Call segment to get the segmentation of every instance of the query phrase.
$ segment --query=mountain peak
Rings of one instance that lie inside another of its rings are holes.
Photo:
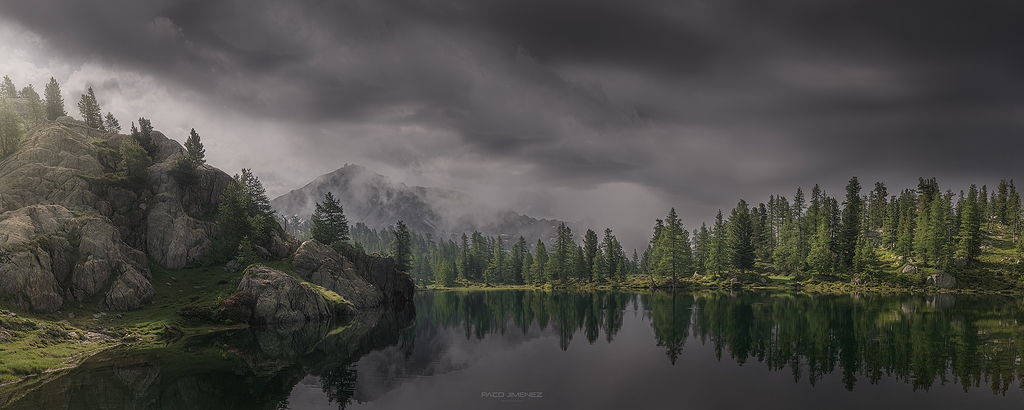
[[[350,223],[362,222],[372,229],[382,229],[400,220],[405,222],[410,229],[442,239],[456,237],[475,231],[491,236],[538,238],[547,239],[555,232],[551,225],[557,225],[559,221],[541,220],[522,215],[510,210],[496,208],[477,200],[462,192],[434,187],[410,186],[374,172],[361,165],[346,164],[335,171],[319,176],[307,185],[272,200],[271,205],[282,215],[307,219],[315,209],[315,203],[322,200],[327,192],[331,192],[343,206]]]

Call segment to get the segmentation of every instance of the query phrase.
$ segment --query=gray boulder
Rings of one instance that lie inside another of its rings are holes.
[[[940,289],[948,289],[953,288],[956,284],[956,280],[954,276],[948,273],[943,272],[939,272],[928,276],[925,282],[925,286],[933,286]]]
[[[957,267],[963,267],[967,265],[967,259],[964,257],[957,257],[953,258],[953,265]]]
[[[240,292],[247,292],[252,295],[253,304],[249,324],[293,323],[320,320],[351,313],[350,305],[329,301],[313,287],[277,270],[260,265],[252,265],[246,271],[237,289]]]
[[[905,265],[901,272],[904,274],[914,274],[918,272],[918,268],[915,266],[911,265],[907,264],[909,265]]]
[[[295,253],[293,260],[293,265],[296,271],[303,279],[333,291],[352,303],[355,307],[360,308],[379,306],[383,300],[383,293],[365,280],[356,273],[355,265],[348,259],[337,252],[329,246],[314,240],[310,240],[302,244]]]

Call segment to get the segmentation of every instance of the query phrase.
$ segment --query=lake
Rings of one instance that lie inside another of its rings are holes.
[[[414,306],[369,311],[345,323],[323,323],[222,332],[167,342],[167,347],[106,352],[89,359],[83,365],[28,391],[5,408],[86,409],[574,409],[661,408],[708,409],[755,408],[805,409],[924,408],[1022,408],[1024,404],[1021,299],[1002,296],[956,295],[828,295],[739,292],[651,292],[490,290],[417,293]]]

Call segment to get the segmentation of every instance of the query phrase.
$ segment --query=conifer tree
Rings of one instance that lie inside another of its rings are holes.
[[[459,249],[458,262],[457,264],[458,268],[458,280],[468,280],[471,278],[470,267],[472,259],[468,236],[464,232],[461,237],[461,241]]]
[[[1008,185],[1006,180],[1001,180],[998,186],[998,195],[994,202],[994,213],[1001,224],[1007,224],[1007,214],[1006,216],[1008,193]]]
[[[2,85],[0,85],[0,97],[11,99],[18,97],[17,90],[15,86],[9,76],[5,75],[3,79]]]
[[[108,112],[104,119],[104,129],[109,132],[116,134],[120,133],[121,129],[118,120],[114,117],[112,113]]]
[[[26,99],[28,111],[28,115],[26,119],[28,128],[34,127],[42,123],[46,117],[45,107],[39,95],[30,84],[21,90],[21,96]]]
[[[711,247],[711,233],[707,228],[706,224],[702,223],[700,230],[695,236],[695,268],[703,274],[707,272],[710,257]]]
[[[606,265],[608,270],[606,278],[610,280],[614,279],[619,274],[616,270],[618,266],[618,242],[612,233],[611,228],[606,228],[604,232],[604,237],[601,245],[603,249],[603,256],[606,260]]]
[[[859,182],[856,177],[852,177],[846,188],[846,198],[843,209],[841,226],[838,233],[838,252],[841,264],[843,268],[847,268],[852,267],[857,245],[857,239],[861,232],[862,201],[859,193],[861,189]]]
[[[581,283],[588,282],[590,281],[591,267],[586,266],[586,259],[582,245],[577,245],[573,257],[573,270],[576,280]]]
[[[972,184],[970,188],[967,196],[960,211],[960,228],[957,237],[955,256],[968,260],[972,260],[980,255],[980,221],[978,209],[978,192],[976,186]]]
[[[65,109],[64,102],[58,82],[52,77],[45,88],[44,94],[46,105],[46,118],[49,120],[54,120],[61,116],[67,115]]]
[[[5,157],[15,151],[20,143],[24,133],[20,116],[12,110],[6,102],[0,100],[0,158]]]
[[[87,93],[82,95],[78,105],[83,120],[91,128],[103,130],[104,128],[102,112],[94,94],[93,89],[89,86]]]
[[[899,210],[900,214],[899,231],[895,246],[895,252],[905,260],[908,260],[914,249],[914,239],[916,223],[915,217],[916,213],[915,206],[915,199],[912,191],[908,190],[904,190],[899,201]]]
[[[754,267],[753,223],[748,208],[747,203],[741,199],[730,215],[728,226],[728,246],[731,265],[743,272]]]
[[[606,279],[609,275],[608,269],[607,260],[604,256],[603,251],[599,249],[596,254],[594,260],[592,267],[595,282],[600,282]]]
[[[518,242],[512,246],[511,257],[512,274],[511,281],[516,284],[524,284],[524,270],[528,270],[529,266],[526,262],[527,257],[529,253],[528,245],[524,237],[520,235]]]
[[[692,268],[692,251],[690,247],[688,231],[683,228],[681,221],[673,207],[665,220],[665,224],[658,239],[653,248],[653,257],[655,261],[655,273],[659,276],[671,276],[674,284],[678,277]],[[609,266],[614,266],[617,262],[610,259]]]
[[[951,262],[951,255],[948,237],[948,230],[947,221],[949,218],[949,204],[953,193],[944,196],[943,194],[937,193],[931,204],[928,231],[928,241],[926,254],[929,261],[933,266],[942,269],[947,268]]]
[[[833,271],[833,256],[831,250],[831,230],[829,225],[828,218],[824,216],[818,217],[818,223],[815,235],[811,243],[811,248],[807,258],[808,265],[819,273],[828,273]]]
[[[799,269],[801,259],[797,248],[798,244],[798,235],[797,228],[792,216],[788,216],[784,221],[781,230],[779,243],[773,253],[773,261],[776,267],[785,272],[792,272]]]
[[[186,155],[193,169],[197,168],[205,163],[205,150],[199,135],[194,128],[190,130],[190,134],[184,146],[186,150]]]
[[[593,281],[597,279],[592,269],[594,264],[594,258],[596,257],[598,249],[598,238],[596,232],[590,229],[588,229],[584,236],[583,244],[584,256],[584,263],[586,267],[584,277],[586,277],[588,281]]]
[[[325,196],[323,203],[319,202],[315,203],[315,210],[310,219],[310,233],[313,239],[324,244],[331,245],[349,240],[349,230],[347,219],[344,214],[342,205],[336,199],[330,191]]]
[[[728,250],[726,240],[726,229],[721,210],[719,210],[716,216],[715,223],[713,229],[709,254],[709,271],[714,273],[716,277],[720,276],[722,271],[727,267],[728,261]]]
[[[536,255],[533,259],[533,265],[531,268],[531,274],[534,284],[544,284],[548,276],[547,269],[549,258],[546,248],[542,240],[538,240],[535,252]]]
[[[396,269],[401,272],[408,272],[410,266],[412,254],[411,249],[411,237],[410,232],[404,222],[400,220],[396,224],[394,231],[394,238],[391,244],[392,255],[395,261]]]
[[[575,247],[572,238],[571,230],[563,222],[557,227],[555,240],[551,254],[548,259],[547,273],[551,281],[561,281],[563,282],[571,276],[571,271],[573,268],[572,259],[572,253]]]

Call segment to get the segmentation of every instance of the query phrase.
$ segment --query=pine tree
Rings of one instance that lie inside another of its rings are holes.
[[[87,93],[82,95],[79,103],[78,104],[83,121],[91,128],[103,130],[104,128],[102,112],[94,94],[93,89],[89,86]]]
[[[586,259],[582,245],[577,245],[573,257],[573,270],[575,279],[580,283],[589,282],[590,280],[590,267],[586,266]]]
[[[46,117],[45,107],[39,95],[30,84],[21,90],[21,96],[26,99],[28,111],[28,115],[26,119],[28,128],[34,127],[42,123]]]
[[[665,220],[664,227],[653,249],[653,257],[655,261],[655,273],[659,276],[671,276],[674,284],[679,276],[692,269],[692,251],[690,247],[688,231],[683,226],[673,207]],[[614,262],[610,260],[609,266],[613,266]]]
[[[458,260],[458,279],[463,281],[471,279],[470,267],[471,263],[471,253],[468,236],[464,232],[461,237],[461,241],[459,249]]]
[[[608,269],[607,260],[604,256],[603,252],[599,249],[596,254],[592,266],[592,271],[596,282],[600,282],[608,277]]]
[[[1008,193],[1008,185],[1006,180],[1001,180],[998,186],[998,195],[994,203],[994,213],[1001,224],[1007,224],[1007,214],[1006,216]]]
[[[584,263],[586,267],[586,270],[584,275],[588,281],[593,281],[597,279],[594,274],[593,270],[594,260],[598,251],[598,238],[596,232],[591,229],[588,229],[584,236],[583,242],[584,258]]]
[[[524,263],[529,254],[528,245],[524,237],[520,235],[518,242],[513,245],[511,252],[511,258],[512,274],[511,281],[516,284],[524,284],[524,270],[528,269],[529,265]]]
[[[534,284],[544,284],[548,276],[546,269],[548,264],[549,256],[547,252],[546,247],[542,241],[538,239],[535,253],[536,255],[533,259],[533,265],[531,268],[531,274]]]
[[[833,271],[833,255],[831,251],[831,230],[827,217],[822,216],[818,218],[817,229],[811,244],[811,248],[807,258],[808,265],[819,273],[829,273]]]
[[[951,262],[951,255],[948,237],[948,229],[947,222],[950,212],[949,210],[952,193],[944,196],[940,193],[937,193],[936,197],[932,200],[930,212],[930,224],[928,231],[927,257],[930,263],[935,267],[942,269],[947,268]]]
[[[400,220],[396,224],[394,231],[394,238],[391,244],[392,255],[395,262],[396,269],[401,272],[408,272],[410,265],[412,255],[410,242],[411,238],[410,232],[404,222]]]
[[[15,151],[20,143],[24,133],[20,116],[12,110],[6,102],[0,100],[0,158],[5,157]]]
[[[104,124],[103,128],[108,132],[116,134],[120,133],[121,129],[118,120],[114,117],[112,113],[108,112],[104,119]]]
[[[901,195],[898,206],[900,215],[899,221],[899,232],[895,246],[895,252],[905,260],[908,260],[914,249],[914,241],[916,222],[915,217],[916,213],[915,208],[915,199],[912,191],[906,189]]]
[[[754,264],[753,223],[748,208],[747,203],[741,199],[730,215],[728,226],[728,245],[731,265],[745,273],[746,270],[753,268]]]
[[[715,222],[713,229],[709,254],[709,271],[714,273],[716,277],[720,276],[722,271],[727,267],[728,259],[726,237],[726,231],[721,210],[719,210],[716,216]]]
[[[8,99],[18,98],[17,90],[13,82],[8,75],[4,75],[2,85],[0,85],[0,97]]]
[[[46,105],[46,118],[49,120],[54,120],[59,117],[67,115],[64,105],[64,101],[62,97],[60,88],[58,83],[52,76],[49,82],[45,88],[44,94]]]
[[[842,213],[842,220],[838,235],[838,253],[841,265],[844,268],[852,267],[857,245],[857,239],[861,232],[862,202],[859,194],[861,187],[856,177],[852,177],[846,188],[846,199],[844,203],[845,206]]]
[[[792,272],[799,268],[801,258],[799,256],[798,247],[798,236],[797,227],[793,220],[792,216],[788,216],[784,221],[782,226],[778,245],[773,253],[773,261],[776,267],[785,272]]]
[[[700,230],[695,236],[695,268],[703,274],[707,272],[710,257],[711,247],[711,232],[707,229],[706,224],[702,223]]]
[[[555,244],[554,242],[552,252],[548,260],[547,272],[551,281],[561,281],[563,284],[571,275],[571,271],[574,267],[572,263],[572,252],[575,247],[572,238],[571,230],[564,223],[560,223],[556,231]]]
[[[616,270],[618,266],[618,243],[610,228],[606,228],[604,232],[604,237],[601,245],[603,249],[603,255],[606,260],[606,265],[608,269],[608,274],[605,278],[612,280],[619,274]]]
[[[955,256],[969,261],[974,259],[980,255],[980,221],[977,203],[978,199],[978,192],[976,186],[972,184],[970,188],[967,196],[960,211],[960,228],[957,236]]]
[[[883,182],[876,182],[875,187],[870,196],[868,208],[869,226],[870,229],[876,229],[883,226],[887,214],[888,204],[888,194],[886,186]]]
[[[186,156],[194,169],[206,163],[205,162],[205,150],[201,141],[200,136],[194,129],[191,129],[189,137],[184,145],[186,150]]]
[[[324,244],[331,245],[349,240],[349,227],[341,205],[330,191],[325,196],[323,203],[319,202],[315,203],[315,210],[310,219],[310,233],[313,239]]]

